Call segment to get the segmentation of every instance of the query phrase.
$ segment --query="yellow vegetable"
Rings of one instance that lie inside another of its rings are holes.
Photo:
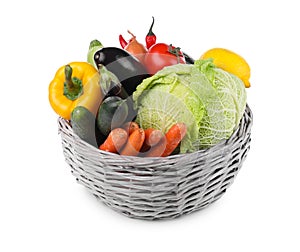
[[[100,76],[97,70],[93,66],[86,62],[73,62],[65,66],[60,67],[57,71],[54,77],[49,86],[49,102],[53,109],[58,115],[67,120],[70,120],[73,109],[77,106],[83,106],[96,116],[97,111],[102,100],[104,95],[103,95],[99,84]]]
[[[222,48],[214,48],[205,52],[200,58],[201,59],[206,59],[211,58],[213,59],[213,63],[218,67],[226,71],[235,75],[241,79],[243,81],[246,88],[250,87],[250,81],[249,83],[250,75],[250,68],[248,64],[245,59],[236,53],[232,51]]]

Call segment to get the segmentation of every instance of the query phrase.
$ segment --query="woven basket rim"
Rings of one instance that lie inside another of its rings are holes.
[[[236,137],[237,132],[239,131],[241,122],[239,123],[238,127],[234,130],[232,134],[228,139],[224,139],[215,145],[214,146],[192,152],[183,153],[171,155],[164,157],[151,157],[131,156],[127,156],[109,152],[101,150],[100,149],[93,146],[83,140],[78,136],[74,133],[70,124],[70,121],[66,120],[61,117],[58,118],[58,123],[64,122],[65,125],[67,125],[68,129],[76,140],[78,142],[83,145],[84,145],[88,148],[93,150],[93,152],[97,152],[102,155],[109,156],[113,159],[116,158],[120,158],[125,159],[129,161],[142,161],[143,159],[143,163],[146,161],[151,162],[151,163],[155,161],[155,162],[165,160],[169,160],[196,155],[204,154],[204,153],[213,151],[214,149],[218,149],[222,146],[223,146],[228,142],[229,142]],[[253,123],[253,114],[248,104],[249,103],[247,103],[245,108],[243,117],[240,119],[242,120],[245,115],[245,113],[247,117],[251,119],[248,124],[247,126],[249,132]]]

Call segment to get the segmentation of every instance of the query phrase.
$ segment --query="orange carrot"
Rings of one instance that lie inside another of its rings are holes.
[[[122,155],[133,156],[137,156],[143,144],[145,137],[145,133],[143,129],[139,128],[140,129],[135,130],[129,137],[124,147],[121,151],[120,154]]]
[[[151,147],[157,145],[164,136],[164,135],[162,132],[162,131],[152,128],[149,128],[144,130],[145,132],[145,138],[144,143],[141,149],[141,152],[145,153],[149,151]]]
[[[187,127],[186,124],[182,123],[176,123],[171,127],[165,135],[166,139],[166,147],[164,151],[161,156],[164,157],[169,155],[173,152],[180,142],[184,137],[187,131]]]
[[[159,130],[158,129],[148,128],[149,129],[145,129],[145,141],[144,143],[149,146],[153,146],[159,143],[159,142],[162,138],[163,137],[163,133]]]
[[[143,156],[150,157],[160,157],[164,152],[166,147],[166,143],[167,141],[165,136],[163,136],[159,142],[155,145],[151,147],[150,148],[147,152],[143,153]]]
[[[126,122],[123,126],[122,128],[126,130],[128,132],[128,136],[129,135],[134,131],[137,129],[139,129],[139,125],[135,122],[131,121],[130,122]]]
[[[126,142],[128,138],[128,134],[127,133],[124,129],[120,128],[114,128],[109,134],[105,141],[100,145],[99,149],[102,150],[110,152],[117,153],[123,146]]]

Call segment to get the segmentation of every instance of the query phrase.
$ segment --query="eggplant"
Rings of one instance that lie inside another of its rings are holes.
[[[97,50],[94,54],[94,60],[97,67],[104,65],[106,68],[108,70],[115,74],[118,79],[121,83],[128,96],[131,96],[134,91],[135,91],[137,86],[146,78],[150,77],[150,75],[145,67],[141,64],[139,60],[130,54],[126,51],[120,48],[114,47],[104,47]]]

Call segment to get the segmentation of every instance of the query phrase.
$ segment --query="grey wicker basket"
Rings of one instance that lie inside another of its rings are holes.
[[[233,182],[245,159],[250,148],[252,119],[252,113],[248,104],[239,126],[229,139],[211,148],[187,154],[175,155],[163,158],[150,158],[123,156],[102,151],[89,145],[74,134],[68,121],[58,118],[58,126],[61,137],[64,156],[78,182],[83,185],[93,194],[109,207],[129,217],[149,220],[160,219],[169,219],[181,216],[205,208],[221,197]]]

